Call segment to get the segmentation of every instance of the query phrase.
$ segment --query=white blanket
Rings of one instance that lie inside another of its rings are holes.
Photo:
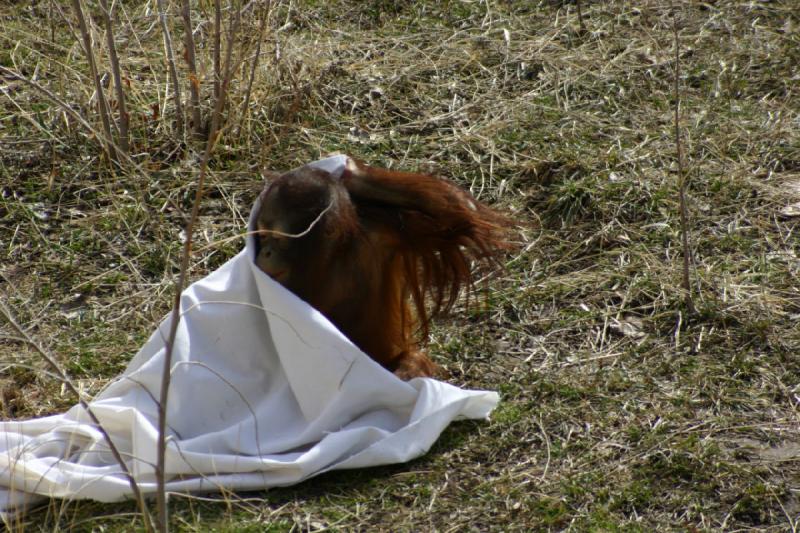
[[[181,298],[181,317],[175,344],[168,409],[167,490],[173,492],[207,492],[222,489],[249,490],[293,484],[330,470],[373,466],[407,461],[424,454],[454,418],[486,418],[499,399],[495,392],[464,390],[436,380],[419,378],[404,383],[352,345],[327,319],[254,266],[254,239],[249,237],[244,250],[213,273],[187,288]],[[132,497],[129,484],[100,434],[79,404],[63,414],[33,420],[0,422],[0,511],[15,509],[44,497],[114,501]],[[91,407],[120,450],[145,495],[155,490],[158,395],[170,318],[165,319],[131,362],[128,368],[91,402]],[[337,156],[312,163],[339,175],[347,157]],[[249,224],[259,210],[256,203]]]

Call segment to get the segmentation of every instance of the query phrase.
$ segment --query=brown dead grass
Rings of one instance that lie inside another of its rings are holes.
[[[339,150],[373,163],[433,171],[451,178],[520,221],[520,252],[509,259],[507,273],[490,283],[478,308],[460,310],[433,331],[432,352],[459,385],[500,390],[504,401],[490,422],[454,424],[426,457],[406,465],[326,475],[295,487],[207,502],[193,498],[174,504],[173,527],[182,530],[465,530],[795,530],[800,516],[798,386],[800,375],[797,213],[800,154],[798,87],[800,23],[792,1],[680,3],[681,83],[697,315],[689,316],[682,306],[672,84],[674,61],[671,12],[660,2],[581,2],[586,31],[581,33],[574,3],[356,2],[277,4],[247,117],[239,115],[244,83],[232,88],[231,127],[219,145],[197,235],[201,246],[191,273],[198,278],[236,253],[242,241],[224,241],[240,232],[260,183],[259,168],[285,169]],[[1,290],[21,320],[91,392],[118,373],[165,313],[198,162],[192,151],[182,157],[167,109],[156,119],[151,106],[166,101],[162,51],[152,12],[138,2],[121,16],[120,51],[130,84],[134,166],[114,170],[103,160],[95,138],[51,101],[14,79],[0,78],[0,243],[3,247]],[[95,125],[90,84],[76,41],[47,1],[16,5],[0,21],[1,63],[46,86]],[[6,337],[0,340],[0,414],[19,419],[61,411],[73,403],[21,343]],[[56,503],[26,519],[27,529],[132,529],[131,507]]]

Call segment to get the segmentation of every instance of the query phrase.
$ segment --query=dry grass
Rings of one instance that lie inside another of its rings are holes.
[[[581,2],[585,32],[571,2],[336,2],[277,3],[246,117],[241,115],[245,77],[232,87],[231,122],[215,154],[199,224],[193,278],[201,277],[237,252],[245,219],[259,186],[259,168],[285,169],[339,150],[376,164],[434,171],[456,180],[522,222],[521,250],[485,292],[485,303],[438,324],[432,338],[432,353],[460,385],[500,390],[504,401],[490,423],[455,423],[427,456],[406,465],[324,475],[300,486],[215,500],[173,500],[173,528],[181,530],[475,530],[795,530],[800,519],[800,354],[797,226],[800,221],[800,22],[793,1],[679,3],[684,137],[697,315],[683,309],[677,180],[672,115],[674,56],[671,13],[662,2]],[[116,39],[127,79],[134,165],[114,168],[105,161],[96,137],[44,94],[9,76],[0,77],[0,234],[3,295],[19,317],[89,392],[117,374],[166,312],[197,171],[197,154],[183,156],[175,135],[158,24],[149,4],[125,2]],[[16,3],[0,21],[0,63],[47,88],[97,127],[91,80],[75,36],[59,17],[58,2]],[[59,412],[74,403],[23,344],[0,338],[0,417],[21,418]],[[21,522],[29,530],[130,530],[137,524],[133,506],[56,502]],[[243,42],[258,34],[258,17],[250,17]],[[167,105],[156,118],[152,105]]]

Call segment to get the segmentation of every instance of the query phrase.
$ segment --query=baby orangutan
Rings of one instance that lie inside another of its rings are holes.
[[[450,182],[426,175],[372,168],[349,158],[341,178],[308,165],[281,175],[261,192],[261,207],[257,217],[258,242],[256,264],[262,270],[322,313],[365,353],[403,380],[436,374],[438,368],[422,350],[426,342],[431,318],[451,308],[462,288],[471,288],[473,277],[472,261],[490,261],[509,246],[505,238],[508,221]]]

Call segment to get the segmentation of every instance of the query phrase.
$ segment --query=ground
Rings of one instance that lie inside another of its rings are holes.
[[[237,253],[250,205],[261,186],[260,169],[287,169],[338,150],[380,166],[433,172],[457,182],[519,224],[504,270],[479,285],[479,296],[436,324],[429,350],[458,386],[497,390],[503,399],[490,420],[452,424],[428,454],[408,464],[321,476],[295,487],[215,498],[172,498],[171,525],[174,530],[611,531],[795,531],[800,521],[800,294],[797,234],[800,211],[800,20],[792,1],[627,2],[402,1],[273,2],[249,100],[246,82],[259,33],[260,3],[243,19],[234,48],[242,61],[234,76],[224,130],[210,160],[206,198],[202,201],[190,277],[200,278]],[[120,2],[113,22],[131,118],[131,160],[112,165],[104,152],[96,95],[71,3],[36,0],[8,4],[0,19],[0,165],[0,292],[11,313],[89,395],[121,371],[171,306],[185,224],[197,183],[202,144],[179,137],[158,14],[152,2]],[[20,419],[64,411],[76,401],[47,368],[43,360],[0,319],[0,417]],[[10,525],[29,531],[140,530],[136,506],[54,502]],[[212,1],[192,2],[201,65],[203,116],[208,116]],[[116,116],[102,16],[91,0],[98,65]],[[679,196],[681,176],[685,179],[691,305],[685,291]],[[183,85],[187,86],[178,1],[168,11]],[[680,106],[679,139],[675,134],[676,66]]]

